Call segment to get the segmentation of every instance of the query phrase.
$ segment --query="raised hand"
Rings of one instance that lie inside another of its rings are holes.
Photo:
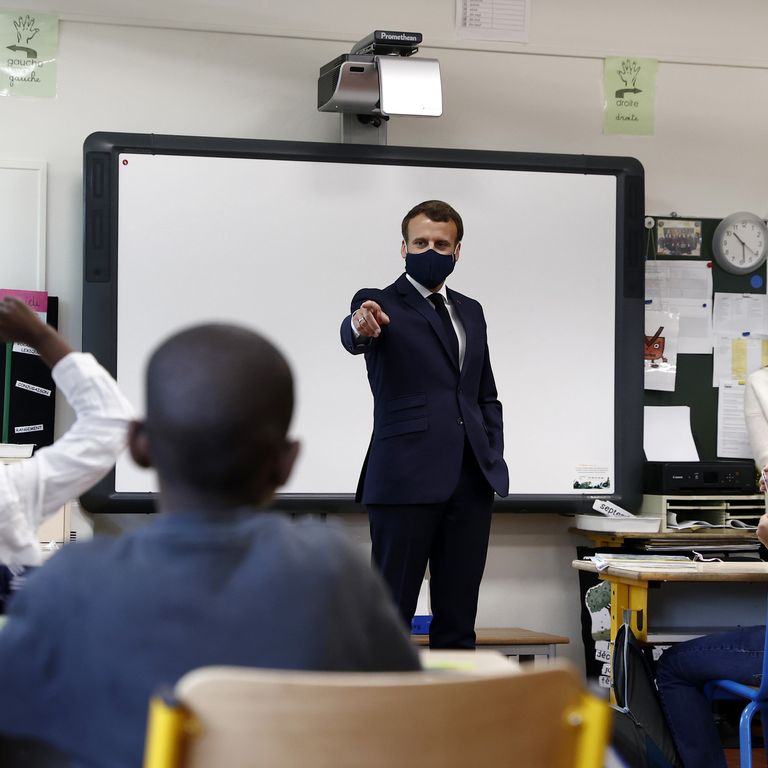
[[[47,326],[39,318],[25,303],[16,298],[6,297],[0,303],[0,342],[18,341],[33,345],[45,331]]]
[[[0,342],[22,342],[36,349],[43,361],[51,367],[63,357],[70,352],[71,348],[55,330],[40,319],[25,303],[14,297],[7,297],[0,301]]]

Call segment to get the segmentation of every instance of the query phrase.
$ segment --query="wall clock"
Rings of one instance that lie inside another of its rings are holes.
[[[764,263],[768,254],[768,228],[764,220],[754,214],[746,212],[737,212],[725,217],[718,225],[713,236],[712,247],[715,260],[725,270],[734,274],[746,274],[752,272]]]

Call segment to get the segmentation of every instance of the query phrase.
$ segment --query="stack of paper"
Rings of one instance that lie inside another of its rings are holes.
[[[594,563],[598,571],[603,571],[609,568],[617,569],[641,570],[645,571],[652,570],[696,570],[697,564],[688,557],[681,555],[660,555],[638,554],[606,553],[597,553],[593,556],[584,558]]]
[[[699,527],[706,528],[725,528],[749,530],[756,530],[757,526],[748,523],[740,519],[729,519],[722,523],[715,523],[703,520],[686,520],[678,522],[677,513],[673,512],[667,512],[667,527],[671,529],[680,530],[690,529]]]

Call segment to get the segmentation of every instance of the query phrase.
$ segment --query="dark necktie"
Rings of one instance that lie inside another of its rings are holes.
[[[443,297],[440,293],[432,293],[427,297],[435,307],[437,313],[445,328],[452,356],[457,367],[459,363],[459,345],[457,336]]]

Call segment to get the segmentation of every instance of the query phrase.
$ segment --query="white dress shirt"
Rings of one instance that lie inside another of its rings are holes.
[[[76,420],[70,429],[52,445],[38,450],[32,458],[0,466],[0,564],[15,568],[40,563],[41,555],[36,530],[42,520],[90,488],[107,474],[126,445],[127,428],[134,412],[112,377],[89,353],[70,353],[55,365],[52,371],[54,381],[75,412]]]

